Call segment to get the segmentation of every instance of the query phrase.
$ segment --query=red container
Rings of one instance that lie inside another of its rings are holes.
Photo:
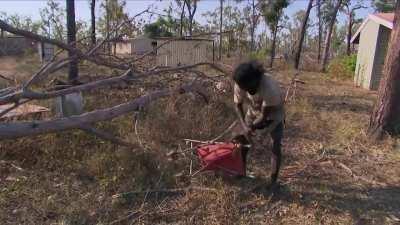
[[[245,175],[245,170],[242,158],[241,152],[237,152],[237,154],[233,154],[234,150],[238,147],[233,143],[223,143],[219,144],[210,144],[199,146],[197,149],[197,153],[203,166],[201,171],[208,170],[219,170],[230,175]]]

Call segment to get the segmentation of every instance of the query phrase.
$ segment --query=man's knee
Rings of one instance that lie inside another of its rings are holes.
[[[280,123],[274,128],[270,134],[272,139],[273,139],[274,143],[278,143],[280,144],[283,138],[283,124],[282,122]]]

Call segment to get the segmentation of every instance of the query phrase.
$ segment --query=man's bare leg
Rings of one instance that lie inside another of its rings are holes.
[[[281,151],[281,144],[283,136],[283,124],[281,121],[281,123],[277,125],[275,129],[270,134],[273,141],[272,151],[271,162],[272,171],[271,172],[271,184],[275,184],[278,178],[280,168],[281,164],[281,156],[282,158]]]

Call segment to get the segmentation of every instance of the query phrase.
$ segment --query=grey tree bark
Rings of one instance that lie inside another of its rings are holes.
[[[306,13],[304,18],[303,18],[301,31],[298,40],[298,46],[296,50],[295,57],[295,69],[298,69],[299,67],[300,60],[301,54],[304,38],[306,32],[309,15],[312,8],[313,0],[309,0]]]
[[[337,14],[341,5],[342,5],[343,0],[337,0],[337,2],[333,11],[332,10],[332,15],[330,23],[329,21],[328,31],[326,35],[324,52],[323,52],[322,71],[322,72],[326,72],[328,61],[329,59],[330,47],[332,36],[333,28],[336,21]]]
[[[382,139],[385,134],[395,135],[400,134],[400,57],[400,1],[397,1],[395,11],[394,27],[393,28],[386,58],[383,75],[378,92],[378,99],[376,103],[372,114],[370,118],[369,130],[368,131],[369,135],[376,140]]]
[[[91,6],[90,4],[91,12],[91,41],[93,47],[96,43],[96,29],[95,8],[96,0],[91,0]]]
[[[76,32],[75,13],[74,0],[66,0],[67,21],[67,44],[73,48],[76,48]],[[78,65],[77,56],[75,52],[73,51],[68,51],[68,56],[76,59],[72,59],[69,65],[68,78],[71,82],[77,79],[78,77]]]
[[[219,32],[220,30],[219,39],[219,60],[223,59],[222,58],[222,35],[223,19],[223,0],[220,0],[220,25]]]
[[[321,0],[317,0],[317,8],[318,26],[318,53],[317,58],[319,64],[321,59],[322,39],[322,27],[321,10]]]

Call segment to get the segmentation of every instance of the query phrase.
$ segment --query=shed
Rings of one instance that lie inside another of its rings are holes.
[[[156,45],[156,40],[143,35],[142,36],[136,37],[136,38],[132,40],[132,53],[135,54],[140,55],[144,54],[153,50]]]
[[[115,45],[115,53],[118,55],[128,55],[132,54],[132,45],[131,43],[132,41],[128,39],[129,40],[121,40],[116,42]]]
[[[54,50],[54,45],[53,45],[49,43],[42,42],[38,42],[38,52],[40,57],[40,61],[43,63],[47,63],[48,62],[53,58],[55,49]]]
[[[161,38],[156,39],[156,47],[158,47],[156,55],[156,66],[173,66],[194,64],[204,62],[213,62],[215,57],[214,50],[214,41],[209,39],[191,38],[177,39]]]
[[[1,37],[0,40],[0,56],[13,55],[20,55],[24,53],[28,50],[30,50],[34,49],[35,45],[35,41],[32,40],[22,36],[18,36],[12,35],[14,36],[9,36]]]
[[[394,13],[379,13],[375,14],[370,14],[363,22],[352,38],[350,43],[358,44],[358,48],[356,68],[354,80],[356,86],[360,86],[366,89],[373,90],[377,90],[382,76],[385,58],[387,51],[388,43],[390,39],[391,30],[393,29]]]

